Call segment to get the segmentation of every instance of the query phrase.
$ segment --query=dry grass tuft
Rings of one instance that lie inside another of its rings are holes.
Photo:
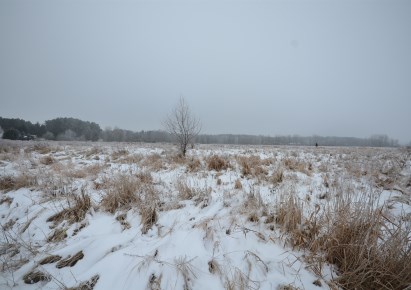
[[[144,172],[140,172],[136,175],[139,181],[144,184],[152,184],[153,182],[153,178],[150,172],[148,171],[142,171]]]
[[[38,263],[41,265],[42,265],[58,262],[62,257],[58,255],[52,255],[50,256],[49,256],[43,259]]]
[[[6,192],[8,191],[17,190],[21,188],[30,187],[37,185],[37,181],[36,177],[31,175],[25,174],[24,173],[17,176],[4,176],[0,178],[0,190],[5,190]]]
[[[129,152],[125,149],[119,149],[115,151],[111,154],[111,156],[112,160],[116,160],[120,158],[121,157],[123,157],[129,155]]]
[[[75,168],[68,168],[74,166],[73,164],[70,164],[70,166],[65,166],[67,167],[63,169],[59,168],[55,168],[56,171],[62,171],[62,173],[66,176],[70,178],[83,179],[90,177],[91,179],[95,179],[98,175],[104,168],[105,166],[101,164],[94,164],[74,169]]]
[[[128,223],[126,219],[127,217],[128,216],[124,213],[125,214],[121,214],[116,217],[116,220],[119,221],[123,229],[123,230],[130,229],[131,227],[129,223]]]
[[[65,229],[56,229],[51,236],[48,237],[47,242],[51,243],[52,242],[59,242],[67,238],[67,234]]]
[[[225,170],[229,168],[229,162],[227,161],[223,158],[217,155],[213,155],[206,160],[207,164],[208,170],[213,170],[218,171]]]
[[[182,200],[188,200],[192,199],[195,194],[195,192],[187,183],[187,181],[179,180],[178,179],[176,186],[179,196]]]
[[[47,144],[43,143],[45,144],[37,144],[31,147],[26,148],[25,151],[26,152],[36,152],[43,155],[46,154],[47,154],[53,151],[53,148]]]
[[[68,256],[68,257],[64,259],[59,261],[56,266],[57,268],[72,267],[80,260],[84,257],[84,255],[82,251],[81,251],[72,256]]]
[[[293,234],[297,230],[298,230],[302,222],[302,207],[301,203],[298,199],[298,197],[292,192],[287,195],[284,194],[280,195],[275,211],[275,222],[280,225],[283,230],[289,233]]]
[[[128,210],[134,207],[138,209],[142,217],[141,220],[143,227],[141,232],[146,233],[157,220],[157,210],[159,202],[158,192],[155,189],[152,183],[152,179],[150,173],[141,173],[138,176],[120,175],[111,180],[106,181],[106,185],[108,188],[106,195],[102,199],[101,204],[104,209],[110,213],[114,213],[119,210]],[[126,229],[127,225],[124,217],[122,224],[121,215],[119,217],[124,229]]]
[[[346,204],[335,213],[333,222],[329,227],[324,244],[327,261],[336,265],[340,275],[335,281],[344,289],[404,289],[411,284],[411,235],[411,227],[409,223],[405,226],[401,224],[394,224],[385,217],[381,210],[373,209],[368,206],[351,206]]]
[[[125,156],[118,158],[120,159],[115,160],[116,163],[127,164],[140,164],[140,163],[144,158],[145,157],[141,154],[131,154],[129,155],[123,155]]]
[[[222,273],[221,267],[220,266],[218,262],[213,258],[214,259],[211,259],[208,263],[208,268],[210,273],[212,274],[216,274],[221,275]]]
[[[305,174],[309,176],[311,176],[311,173],[312,165],[308,164],[304,161],[301,161],[297,159],[293,158],[285,158],[283,161],[284,166],[288,169],[292,171],[297,171]]]
[[[201,162],[200,160],[196,158],[191,158],[187,163],[187,170],[190,172],[198,172],[201,168]]]
[[[234,188],[237,189],[242,189],[243,187],[241,182],[240,179],[238,179],[235,181]]]
[[[160,154],[156,153],[149,155],[143,160],[142,165],[142,166],[154,171],[158,171],[162,170],[166,168],[162,159],[162,157]]]
[[[30,272],[24,275],[23,278],[24,283],[29,284],[33,284],[37,283],[41,281],[51,281],[51,277],[48,275],[40,271],[30,271]]]
[[[158,278],[154,273],[150,275],[149,280],[147,287],[148,290],[161,290],[161,284],[162,276],[161,274]]]
[[[317,264],[319,270],[325,261],[337,266],[339,276],[335,281],[342,289],[404,289],[411,284],[411,221],[402,219],[395,221],[388,219],[382,210],[376,207],[371,194],[359,194],[362,196],[355,196],[344,191],[338,195],[333,196],[321,212],[319,204],[306,219],[302,216],[303,208],[302,204],[293,193],[288,196],[283,195],[277,205],[275,220],[289,236],[292,247],[308,249],[314,254],[311,258],[310,264]],[[320,252],[324,255],[316,255]]]
[[[157,213],[156,206],[154,205],[150,206],[144,206],[140,208],[141,218],[143,227],[142,228],[142,233],[145,234],[146,234],[151,227],[156,223],[158,218]]]
[[[273,185],[277,185],[281,183],[284,179],[284,173],[282,169],[281,169],[274,171],[270,179],[270,181],[271,181]]]
[[[80,283],[80,285],[75,287],[67,288],[67,290],[93,290],[98,281],[100,277],[99,275],[96,275],[92,277],[87,281]]]
[[[79,195],[74,195],[69,196],[68,201],[68,207],[63,209],[63,210],[52,216],[47,219],[47,222],[54,222],[55,225],[59,224],[61,221],[66,220],[70,223],[80,222],[84,219],[86,214],[91,207],[91,200],[89,196],[83,192]]]
[[[117,209],[128,208],[140,201],[140,196],[137,194],[141,187],[141,183],[136,177],[125,175],[120,175],[107,182],[108,189],[106,195],[102,199],[101,204],[103,208],[107,211],[111,213],[115,213]]]
[[[243,176],[247,176],[250,175],[258,178],[265,177],[268,173],[268,171],[264,167],[266,164],[266,162],[263,162],[259,156],[250,156],[248,157],[240,157],[239,156],[238,161],[241,166],[241,172]]]
[[[44,156],[40,159],[40,163],[44,165],[50,165],[54,163],[55,161],[53,157],[49,155],[45,156]]]

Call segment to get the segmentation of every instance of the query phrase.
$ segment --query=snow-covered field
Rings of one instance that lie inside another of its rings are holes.
[[[348,221],[361,208],[378,209],[384,222],[378,236],[378,245],[383,245],[394,230],[407,238],[398,245],[409,249],[403,261],[410,261],[411,187],[411,152],[400,148],[336,148],[200,145],[189,151],[185,159],[179,158],[175,147],[165,144],[0,142],[0,258],[1,262],[0,289],[127,289],[339,289],[341,270],[326,249],[335,239],[328,238],[336,231],[336,222],[345,214]],[[404,286],[405,281],[400,281],[390,289]]]

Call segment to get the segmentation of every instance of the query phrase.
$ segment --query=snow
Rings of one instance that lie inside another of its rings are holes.
[[[349,190],[357,191],[366,190],[370,183],[368,177],[349,178],[344,167],[347,159],[362,156],[362,149],[354,150],[337,148],[333,149],[294,148],[280,147],[203,146],[189,151],[187,158],[199,158],[203,167],[197,172],[188,172],[183,163],[154,170],[140,163],[136,164],[113,160],[112,154],[122,149],[127,151],[126,156],[142,155],[144,159],[153,154],[160,155],[164,164],[171,163],[164,158],[175,155],[175,150],[171,145],[159,144],[99,144],[95,154],[88,155],[94,145],[50,143],[52,150],[48,153],[29,152],[29,145],[23,145],[15,160],[1,162],[0,176],[16,176],[22,172],[34,174],[45,182],[43,186],[26,187],[10,191],[3,190],[1,198],[11,197],[12,203],[3,202],[0,206],[0,221],[3,227],[11,220],[16,222],[0,238],[1,246],[7,243],[6,233],[15,238],[20,250],[17,256],[28,261],[12,270],[7,268],[6,255],[2,255],[3,268],[0,274],[0,289],[58,289],[76,286],[97,274],[100,278],[93,289],[155,289],[157,280],[162,289],[226,289],[230,283],[239,289],[242,282],[247,289],[277,289],[282,285],[289,285],[301,289],[329,289],[327,282],[337,275],[331,266],[325,264],[322,269],[323,277],[318,277],[303,258],[304,252],[290,248],[278,227],[271,229],[263,221],[253,222],[247,219],[250,209],[242,209],[243,202],[252,195],[268,206],[273,207],[281,194],[294,191],[301,200],[312,200],[305,205],[306,210],[327,201],[319,197],[326,193],[333,194],[324,184],[323,179],[326,174],[330,175],[330,181],[350,179]],[[104,211],[98,204],[106,193],[104,189],[96,189],[93,184],[100,183],[121,173],[133,176],[138,173],[150,171],[154,185],[166,206],[157,212],[159,220],[143,235],[139,209],[133,207],[114,214]],[[92,198],[93,206],[87,213],[83,221],[72,223],[64,220],[56,225],[46,219],[67,207],[67,193],[61,193],[50,198],[47,180],[65,170],[79,169],[92,164],[105,165],[95,178],[65,178],[59,185],[69,187],[71,194],[79,194],[82,187]],[[262,159],[272,159],[274,164],[268,166],[269,175],[275,172],[285,158],[294,158],[312,165],[314,169],[310,175],[297,171],[285,170],[284,177],[285,181],[277,185],[251,177],[241,177],[241,168],[235,161],[235,156],[258,156]],[[378,195],[378,206],[390,206],[392,215],[397,216],[411,213],[410,197],[395,190],[379,190],[372,188]],[[175,199],[178,193],[175,185],[179,180],[205,194],[211,188],[209,198],[200,201]],[[72,267],[57,268],[55,263],[39,265],[39,261],[50,255],[58,255],[65,258],[81,251],[85,256]],[[220,173],[209,171],[205,165],[206,158],[213,155],[228,156],[233,167]],[[45,281],[30,285],[23,282],[23,276],[34,268],[50,275],[51,281]],[[56,228],[65,228],[67,235],[61,242],[50,243],[46,241]],[[52,156],[60,167],[41,164],[38,160],[47,155]],[[130,228],[124,229],[116,217],[124,212]],[[241,180],[243,188],[235,190],[233,186],[237,179]],[[213,274],[209,269],[211,260],[218,267]],[[325,164],[329,170],[325,172],[318,169]],[[221,180],[221,186],[216,183],[216,174]],[[318,278],[322,286],[312,284]],[[387,164],[383,169],[389,172]],[[21,232],[29,221],[27,229]],[[406,171],[405,178],[410,177]]]

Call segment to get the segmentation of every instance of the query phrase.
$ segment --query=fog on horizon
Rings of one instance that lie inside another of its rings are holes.
[[[58,117],[72,117],[97,123],[103,128],[110,126],[137,131],[162,129],[162,122],[181,96],[185,97],[192,110],[201,120],[204,133],[210,134],[303,135],[368,137],[374,134],[386,134],[404,144],[411,142],[411,1],[365,0],[321,0],[225,1],[203,0],[194,1],[56,0],[23,1],[2,0],[0,6],[0,116],[39,122]]]

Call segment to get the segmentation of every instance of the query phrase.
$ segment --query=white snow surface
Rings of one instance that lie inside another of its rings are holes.
[[[382,154],[396,154],[395,149],[327,148],[201,145],[188,152],[187,160],[200,159],[200,169],[192,172],[187,169],[186,163],[171,162],[177,151],[171,144],[49,143],[51,150],[41,154],[33,148],[35,142],[16,142],[2,145],[20,148],[0,160],[0,177],[17,176],[22,173],[36,175],[38,185],[0,191],[0,220],[3,230],[0,238],[2,270],[0,276],[0,289],[60,289],[74,287],[96,275],[100,276],[93,289],[227,289],[230,284],[239,289],[242,284],[248,289],[281,289],[287,285],[297,289],[329,289],[327,283],[337,276],[333,266],[324,264],[321,276],[316,275],[304,258],[304,251],[290,248],[284,234],[276,224],[265,223],[264,217],[252,222],[244,202],[251,196],[263,203],[269,211],[273,210],[279,195],[294,191],[308,209],[326,201],[325,195],[335,194],[324,185],[325,175],[331,180],[349,180],[350,188],[355,192],[368,190],[378,195],[378,206],[390,206],[393,215],[411,215],[409,188],[406,184],[401,190],[380,188],[371,183],[369,175],[360,172],[369,170],[366,160],[377,159]],[[123,208],[112,214],[101,208],[100,203],[107,191],[95,186],[120,174],[133,176],[142,172],[149,173],[163,205],[157,212],[157,221],[146,233],[142,233],[141,214],[135,206]],[[282,166],[285,159],[297,160],[313,166],[310,173],[284,168],[284,182],[277,184],[251,176],[244,176],[235,158],[257,156],[262,160],[271,160],[265,165],[268,177]],[[92,207],[81,222],[63,221],[56,225],[46,219],[67,207],[67,195],[79,194],[83,191],[91,197]],[[58,255],[63,258],[83,251],[84,257],[71,267],[56,268],[56,263],[40,265],[39,261],[50,255]],[[181,199],[176,184],[181,180],[207,196],[203,200]],[[219,172],[207,168],[206,158],[217,155],[227,158],[232,166]],[[31,284],[24,283],[23,276],[34,270],[49,274],[50,280]],[[58,242],[47,242],[50,235],[58,228],[65,229],[68,237]],[[19,252],[12,256],[8,253],[7,247],[13,238]],[[352,164],[360,173],[355,179],[347,171],[346,163]],[[407,162],[402,171],[403,178],[410,178],[411,161]],[[151,157],[160,160],[160,168],[149,165],[143,161]],[[124,228],[116,217],[124,213],[130,228]],[[83,176],[66,173],[85,168],[87,172]],[[102,167],[97,174],[88,174],[94,164]],[[47,155],[54,160],[50,165],[40,162]],[[235,180],[240,180],[243,189],[234,189]],[[389,172],[391,164],[382,165],[384,172]],[[312,283],[317,280],[321,281],[321,287]],[[134,158],[135,162],[127,161],[126,156]],[[13,261],[21,261],[13,268]]]

